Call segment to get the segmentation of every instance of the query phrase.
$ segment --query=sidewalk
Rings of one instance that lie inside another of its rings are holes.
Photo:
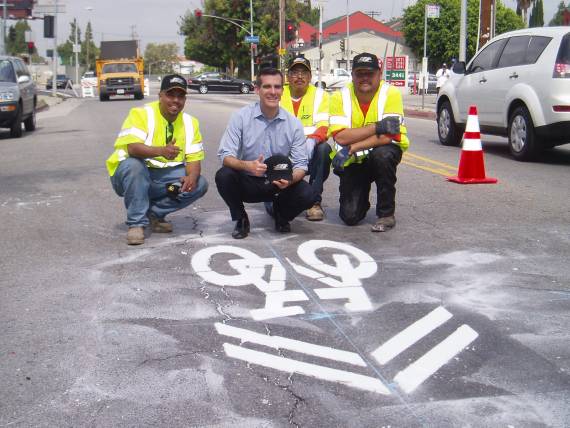
[[[422,105],[422,95],[414,95],[407,94],[403,95],[404,111],[406,117],[411,117],[435,120],[436,116],[436,104],[435,104],[437,96],[434,94],[428,94],[423,97],[423,108]]]

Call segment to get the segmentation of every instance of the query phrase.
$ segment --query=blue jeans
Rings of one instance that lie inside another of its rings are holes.
[[[329,144],[325,141],[315,146],[312,157],[309,162],[308,169],[308,175],[310,175],[309,183],[311,186],[317,198],[315,203],[322,203],[322,195],[324,183],[327,179],[330,173],[330,167],[331,163],[330,154],[332,150]]]
[[[166,168],[148,168],[142,159],[130,157],[121,161],[115,173],[111,178],[112,187],[118,195],[124,197],[124,203],[127,210],[127,219],[126,224],[130,227],[149,225],[148,215],[151,214],[157,218],[162,219],[167,215],[188,206],[204,195],[208,189],[208,183],[204,177],[199,176],[196,188],[190,192],[179,193],[177,200],[171,199],[167,194],[166,184],[179,182],[180,177],[185,176],[186,172],[184,165]]]

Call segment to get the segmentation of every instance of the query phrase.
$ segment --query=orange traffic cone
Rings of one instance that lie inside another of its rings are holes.
[[[485,172],[483,151],[480,136],[480,131],[477,110],[476,106],[472,105],[469,110],[466,127],[463,139],[463,143],[459,165],[458,176],[447,177],[448,181],[465,184],[497,183],[497,179],[486,177]]]

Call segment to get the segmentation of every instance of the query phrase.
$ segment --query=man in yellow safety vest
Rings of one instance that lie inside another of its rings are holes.
[[[311,85],[311,68],[309,60],[302,56],[296,56],[288,63],[288,84],[284,88],[280,103],[283,108],[301,121],[306,139],[307,153],[309,160],[308,173],[310,177],[309,182],[316,196],[316,202],[306,213],[306,218],[311,221],[319,221],[324,219],[324,213],[321,206],[324,183],[329,175],[331,162],[330,158],[331,148],[327,142],[329,121],[329,94],[322,89]]]
[[[409,145],[404,119],[402,97],[398,89],[381,80],[382,74],[382,64],[375,54],[363,53],[354,57],[352,67],[352,83],[333,95],[330,101],[330,132],[336,142],[331,156],[334,171],[340,178],[340,203],[339,216],[348,225],[355,225],[363,219],[370,207],[369,196],[372,182],[376,183],[377,195],[376,214],[378,218],[372,228],[372,232],[385,232],[395,226],[395,218],[396,170],[404,152]]]
[[[150,225],[153,232],[162,233],[172,232],[172,224],[164,219],[166,215],[188,206],[206,193],[208,186],[206,179],[201,176],[201,160],[205,158],[198,120],[183,112],[187,91],[187,83],[184,77],[175,74],[166,76],[162,79],[159,100],[140,107],[131,109],[114,144],[115,150],[106,163],[113,188],[118,195],[123,197],[127,213],[127,244],[132,245],[144,244],[144,228]]]

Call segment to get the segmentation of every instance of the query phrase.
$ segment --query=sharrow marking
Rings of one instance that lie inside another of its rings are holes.
[[[444,308],[440,306],[393,337],[370,354],[375,358],[378,363],[382,365],[387,363],[416,342],[424,337],[451,318],[453,315]]]
[[[327,381],[341,383],[354,388],[379,393],[385,395],[390,395],[391,393],[379,379],[363,375],[294,360],[257,351],[226,343],[224,343],[224,349],[227,356],[280,371],[290,373],[297,373],[308,376]]]
[[[470,327],[466,325],[462,325],[453,333],[417,360],[395,376],[394,381],[407,393],[414,391],[417,387],[449,361],[453,357],[460,352],[478,337],[478,333]]]
[[[244,329],[220,323],[215,323],[216,330],[220,334],[240,339],[242,343],[248,342],[266,346],[276,349],[283,349],[327,359],[351,364],[364,367],[367,365],[360,356],[356,353],[336,349],[328,347],[278,336],[270,336],[254,332]]]

